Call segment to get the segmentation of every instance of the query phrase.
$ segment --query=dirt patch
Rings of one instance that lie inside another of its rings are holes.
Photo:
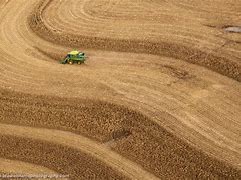
[[[132,134],[130,130],[126,129],[121,129],[114,131],[112,134],[112,138],[114,141],[119,140],[125,138],[126,138]]]
[[[170,71],[171,75],[179,79],[186,80],[194,78],[195,77],[188,72],[183,69],[180,69],[176,67],[169,65],[163,65],[163,67],[167,69],[169,73]]]

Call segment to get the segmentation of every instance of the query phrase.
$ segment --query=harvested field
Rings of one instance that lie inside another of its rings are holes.
[[[80,0],[1,0],[0,5],[0,58],[1,62],[0,71],[0,174],[11,173],[36,174],[40,172],[51,174],[68,175],[70,179],[241,179],[241,35],[238,30],[229,27],[240,27],[240,1],[227,2],[223,0],[205,1],[173,0],[169,1],[149,0],[138,1]],[[58,62],[72,48],[82,50],[88,54],[88,59],[84,65],[63,65]]]

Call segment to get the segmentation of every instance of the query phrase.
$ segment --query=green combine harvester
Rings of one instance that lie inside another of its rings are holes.
[[[70,64],[74,64],[75,63],[80,64],[84,63],[87,57],[86,58],[85,53],[75,50],[70,52],[69,52],[65,58],[61,61],[61,64],[68,64],[66,63]]]

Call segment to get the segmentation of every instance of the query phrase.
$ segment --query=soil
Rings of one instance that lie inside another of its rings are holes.
[[[229,3],[223,0],[207,1],[161,1],[157,0],[137,1],[119,1],[99,0],[94,2],[87,0],[71,0],[67,1],[51,0],[7,0],[0,1],[0,41],[0,76],[0,159],[5,163],[0,163],[0,173],[19,172],[35,173],[39,171],[53,172],[69,175],[71,179],[241,179],[241,140],[240,136],[241,122],[241,60],[240,33],[232,33],[223,29],[231,24],[238,24],[240,1]],[[63,65],[58,62],[72,49],[79,49],[87,54],[88,58],[84,65]],[[12,170],[3,166],[9,165],[13,163]],[[18,165],[22,163],[23,167],[17,170]]]

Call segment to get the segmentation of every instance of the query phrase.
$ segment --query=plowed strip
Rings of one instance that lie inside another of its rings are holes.
[[[57,130],[38,129],[32,128],[0,124],[1,133],[0,140],[2,147],[0,151],[0,156],[11,159],[15,159],[28,162],[35,163],[39,165],[47,167],[63,174],[69,174],[72,179],[83,179],[87,178],[90,179],[97,178],[104,179],[113,178],[121,179],[125,176],[134,179],[156,179],[154,176],[144,171],[137,165],[104,147],[100,144],[81,136],[66,132],[62,132]],[[122,173],[118,176],[118,171]]]
[[[33,96],[16,93],[13,98],[7,96],[6,92],[4,98],[2,98],[0,106],[4,118],[0,118],[0,122],[35,127],[42,127],[54,129],[60,129],[81,134],[105,143],[111,141],[110,146],[114,151],[118,152],[121,156],[118,155],[101,145],[81,136],[70,133],[54,130],[52,135],[50,130],[38,130],[34,128],[30,131],[31,128],[8,125],[2,125],[1,132],[7,134],[21,135],[29,138],[34,137],[52,141],[70,147],[78,148],[82,151],[87,151],[87,153],[93,155],[98,154],[97,158],[117,169],[123,169],[128,173],[134,172],[133,177],[151,177],[151,175],[145,172],[141,173],[138,166],[124,158],[127,158],[139,164],[147,170],[159,177],[166,178],[191,178],[195,177],[202,178],[226,178],[231,177],[236,178],[241,176],[241,171],[233,168],[226,164],[204,154],[198,150],[191,147],[158,125],[139,113],[118,105],[112,104],[105,102],[98,102],[74,99],[73,101],[67,99],[51,98],[51,104],[48,102],[50,97],[38,96]],[[112,160],[117,158],[121,161],[116,160],[111,164]],[[94,111],[98,116],[93,116]],[[122,163],[126,163],[124,168]],[[15,112],[12,111],[14,106]],[[14,117],[10,116],[14,113]]]

